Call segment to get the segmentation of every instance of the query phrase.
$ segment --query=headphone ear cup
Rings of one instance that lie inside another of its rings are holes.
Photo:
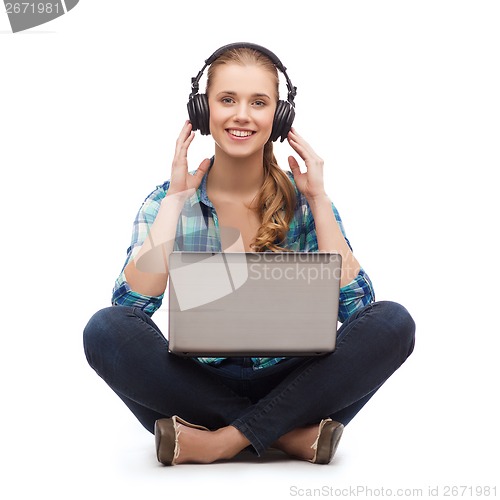
[[[208,99],[206,94],[196,94],[189,100],[187,105],[189,118],[192,124],[192,131],[200,130],[201,135],[210,135],[209,124],[209,112]]]
[[[190,97],[189,102],[188,100],[187,106],[189,121],[191,122],[192,126],[192,130],[195,131],[199,129],[198,122],[198,118],[195,111],[194,106],[194,101],[193,97]]]
[[[292,104],[288,101],[279,100],[277,106],[276,111],[274,117],[273,126],[270,139],[274,142],[281,136],[281,142],[283,142],[287,136],[292,126],[295,116],[295,110]]]

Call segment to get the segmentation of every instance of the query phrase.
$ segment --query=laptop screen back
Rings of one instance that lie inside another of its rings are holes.
[[[320,355],[334,350],[336,337],[340,283],[341,256],[335,253],[317,252],[246,252],[223,253],[173,251],[169,257],[169,323],[168,334],[170,351],[183,356],[283,356]]]

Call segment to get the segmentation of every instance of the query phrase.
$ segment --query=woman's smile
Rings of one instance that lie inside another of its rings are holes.
[[[243,140],[247,140],[256,133],[255,131],[244,129],[232,128],[230,129],[226,129],[227,134],[229,135],[231,139],[239,141]]]

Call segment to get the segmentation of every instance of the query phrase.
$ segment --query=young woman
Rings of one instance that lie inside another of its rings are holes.
[[[291,125],[293,115],[288,116],[278,96],[278,70],[286,72],[275,55],[264,48],[250,44],[234,44],[218,50],[209,60],[206,95],[190,95],[190,120],[185,123],[177,140],[170,179],[147,196],[137,216],[127,258],[113,290],[112,305],[95,313],[84,330],[84,348],[89,363],[136,416],[143,426],[155,435],[157,458],[162,464],[208,463],[231,458],[247,447],[259,455],[272,446],[295,458],[323,464],[331,462],[343,429],[386,380],[393,374],[413,351],[415,324],[406,308],[394,302],[376,302],[371,281],[353,254],[338,212],[327,196],[323,179],[323,161]],[[339,310],[340,327],[335,352],[319,357],[229,358],[183,358],[168,352],[168,342],[150,316],[160,307],[168,280],[167,256],[173,249],[214,252],[230,251],[263,252],[335,252],[343,256]],[[204,133],[210,132],[215,142],[215,156],[202,161],[197,170],[188,170],[187,152],[194,137],[193,124]],[[272,140],[276,140],[281,132],[306,167],[302,174],[296,156],[289,156],[290,171],[280,170],[273,153]],[[240,232],[239,247],[226,229],[235,227]],[[196,200],[197,211],[186,211],[186,201]],[[196,113],[205,114],[201,124]],[[204,103],[192,102],[202,96]]]

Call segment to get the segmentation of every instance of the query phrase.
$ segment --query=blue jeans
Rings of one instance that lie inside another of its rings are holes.
[[[402,364],[413,351],[415,334],[415,323],[406,309],[397,303],[386,301],[372,303],[350,316],[339,328],[335,352],[318,357],[290,357],[271,367],[253,371],[249,358],[228,358],[219,366],[206,365],[193,358],[185,358],[169,353],[167,341],[149,315],[136,307],[113,306],[102,309],[92,316],[84,330],[84,349],[89,364],[122,400],[148,431],[153,432],[156,419],[178,415],[188,421],[214,430],[231,424],[242,432],[259,456],[281,436],[296,428],[317,423],[324,418],[329,417],[346,425],[382,385]]]

